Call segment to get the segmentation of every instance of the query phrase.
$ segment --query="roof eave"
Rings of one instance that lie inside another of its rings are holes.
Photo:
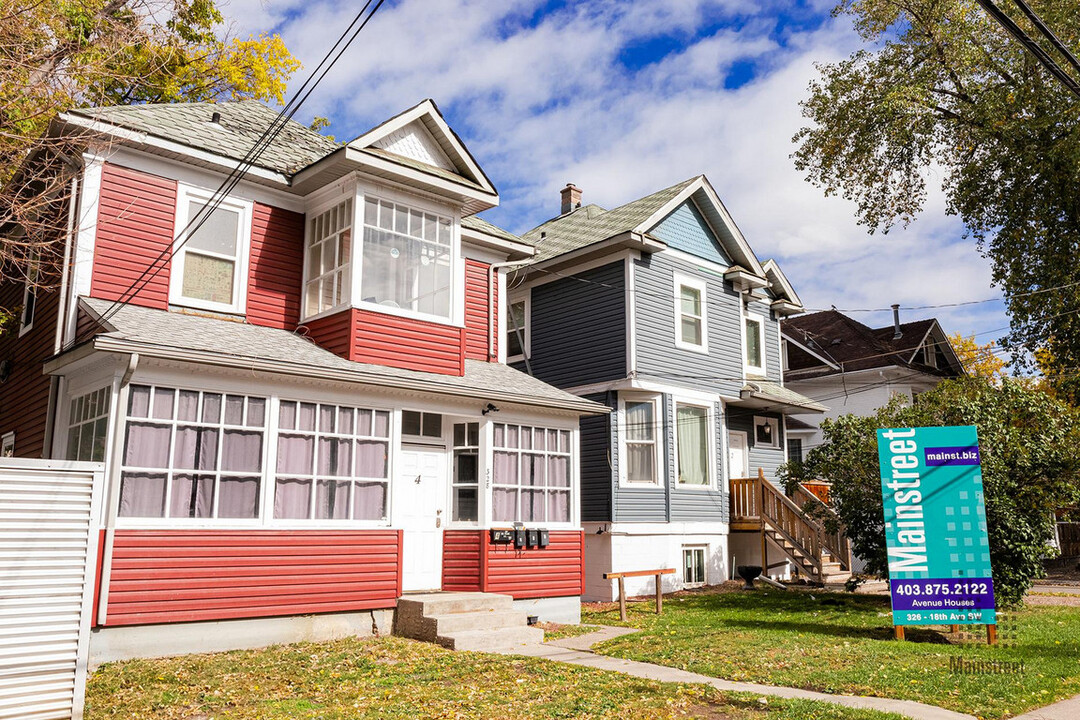
[[[555,256],[541,260],[525,267],[526,272],[537,270],[552,270],[562,266],[574,265],[628,249],[636,250],[651,254],[667,249],[668,245],[661,241],[646,235],[634,232],[625,232]],[[543,248],[539,245],[538,250]]]
[[[461,230],[462,240],[490,249],[507,253],[509,260],[529,259],[535,255],[535,249],[529,244],[522,242],[516,242],[474,229],[462,226]]]

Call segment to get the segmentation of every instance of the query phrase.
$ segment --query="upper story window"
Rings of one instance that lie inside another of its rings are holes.
[[[21,336],[32,329],[36,310],[40,267],[40,252],[39,248],[33,248],[29,253],[23,297],[19,334]]]
[[[746,371],[761,375],[765,375],[765,343],[764,320],[761,315],[747,314],[744,319],[744,333],[745,367]]]
[[[626,483],[655,485],[659,483],[659,456],[657,438],[659,425],[656,398],[628,399],[623,400],[625,463],[625,469],[623,478]]]
[[[348,304],[351,279],[349,271],[352,240],[353,199],[349,198],[336,206],[320,213],[309,219],[306,250],[305,315],[312,316],[331,309]]]
[[[210,211],[212,193],[182,186],[178,192],[177,229],[180,238],[175,247],[170,280],[170,303],[229,313],[242,313],[244,309],[246,260],[251,229],[251,204],[228,197]]]
[[[367,196],[364,203],[364,227],[360,292],[362,302],[450,320],[453,316],[456,267],[451,219],[412,207]]]
[[[524,299],[509,304],[507,318],[506,356],[508,360],[525,357],[528,344],[527,328],[528,318],[528,301]]]
[[[701,280],[675,275],[675,303],[676,347],[701,352],[707,352],[706,284]]]

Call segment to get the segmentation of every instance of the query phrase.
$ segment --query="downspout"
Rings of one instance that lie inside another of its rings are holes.
[[[496,313],[495,300],[497,289],[497,275],[499,270],[529,264],[532,260],[520,260],[494,263],[489,266],[489,292],[488,335],[487,340],[489,361],[497,356],[497,346],[494,341],[496,329],[495,324]],[[526,355],[525,362],[530,375],[529,361]],[[504,303],[507,298],[503,298]]]

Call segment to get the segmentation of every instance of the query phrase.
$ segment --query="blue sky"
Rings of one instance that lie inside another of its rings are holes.
[[[991,284],[990,268],[956,219],[946,215],[943,194],[931,191],[923,216],[908,227],[873,236],[856,224],[850,202],[825,196],[794,169],[791,138],[803,123],[798,103],[815,73],[814,62],[836,62],[860,46],[848,20],[831,16],[832,3],[731,0],[564,0],[389,0],[300,112],[298,119],[327,116],[338,139],[348,139],[428,96],[434,99],[500,191],[503,203],[485,218],[520,233],[558,213],[558,190],[569,181],[584,189],[584,202],[613,207],[701,173],[708,177],[760,258],[776,257],[808,308],[868,309],[900,303],[904,320],[938,316],[947,332],[976,333],[981,342],[1000,337],[1008,323],[1000,301],[924,310],[906,308],[983,300],[1001,295]],[[336,0],[231,0],[221,6],[237,33],[277,32],[307,67],[315,66],[361,4]],[[890,323],[889,313],[850,313],[869,325]],[[934,169],[928,171],[931,187],[941,175]]]

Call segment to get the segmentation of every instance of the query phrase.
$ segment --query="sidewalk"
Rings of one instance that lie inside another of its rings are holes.
[[[1079,695],[1051,705],[1031,711],[1016,717],[1012,720],[1075,720],[1080,717],[1080,695]]]
[[[540,658],[576,665],[621,673],[654,681],[709,685],[719,690],[752,693],[784,698],[816,700],[849,707],[891,712],[922,720],[976,720],[972,716],[913,701],[868,697],[829,694],[793,688],[723,680],[669,667],[597,655],[587,649],[600,642],[638,631],[630,628],[602,627],[597,632],[538,645],[520,647],[506,653]],[[1072,715],[1045,715],[1046,720],[1057,720],[1064,717],[1073,720],[1079,717],[1074,710]],[[1034,720],[1043,716],[1024,716],[1026,720]]]

